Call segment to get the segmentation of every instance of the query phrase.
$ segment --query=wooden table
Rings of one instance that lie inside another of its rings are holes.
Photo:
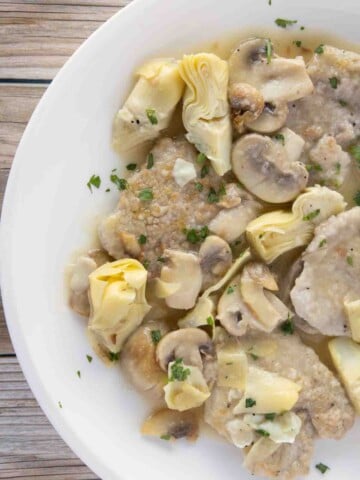
[[[26,125],[36,105],[49,84],[65,61],[85,39],[105,21],[132,0],[0,0],[0,203],[1,205],[10,167],[19,141]],[[16,358],[7,330],[2,307],[0,302],[0,479],[37,479],[41,477],[45,480],[88,480],[97,478],[71,451],[64,443],[47,420],[30,391]]]

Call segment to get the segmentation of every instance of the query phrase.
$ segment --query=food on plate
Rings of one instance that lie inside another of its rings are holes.
[[[355,414],[360,412],[360,159],[360,55],[321,44],[309,59],[309,49],[294,58],[278,54],[270,38],[243,39],[227,60],[209,52],[185,55],[180,59],[154,59],[137,70],[136,84],[114,119],[113,142],[118,152],[147,147],[145,158],[126,165],[129,175],[121,179],[114,170],[109,177],[121,193],[117,206],[99,222],[98,233],[101,248],[79,256],[71,272],[69,302],[74,311],[88,318],[88,332],[92,345],[104,362],[114,365],[118,360],[127,379],[152,405],[153,410],[142,424],[141,433],[164,440],[197,439],[202,419],[242,453],[244,467],[255,476],[291,480],[309,473],[316,438],[341,439],[354,424]],[[174,134],[174,125],[182,121],[182,128]],[[319,463],[319,471],[329,468]]]

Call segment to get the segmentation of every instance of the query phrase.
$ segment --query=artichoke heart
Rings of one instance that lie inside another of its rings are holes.
[[[242,391],[246,385],[248,366],[247,357],[246,353],[239,349],[229,347],[231,348],[221,348],[217,350],[218,368],[218,376],[217,385],[220,387],[234,388]]]
[[[360,343],[360,299],[353,301],[345,301],[344,304],[345,309],[348,319],[350,325],[351,333],[353,340]]]
[[[149,140],[155,139],[169,124],[176,106],[182,97],[184,87],[184,83],[180,76],[178,62],[173,59],[157,59],[147,63],[137,70],[136,74],[139,78],[124,105],[116,114],[113,127],[113,148],[118,151],[125,151],[135,147]]]
[[[202,373],[198,367],[190,366],[183,364],[183,370],[188,373],[186,377],[183,381],[177,380],[170,380],[164,388],[166,405],[172,410],[184,411],[201,406],[210,396],[210,391]],[[175,362],[170,362],[168,368],[169,380],[171,377],[172,368]]]
[[[91,312],[88,329],[95,349],[115,353],[119,352],[122,346],[128,337],[141,323],[144,317],[150,309],[145,297],[145,292],[147,277],[147,272],[141,263],[132,259],[123,259],[104,264],[89,275],[90,288],[89,293],[91,305]]]
[[[274,260],[284,253],[295,248],[306,245],[311,241],[315,227],[331,216],[345,211],[346,204],[342,195],[326,187],[317,186],[309,188],[294,201],[291,212],[280,210],[267,213],[250,222],[246,231],[247,240],[261,258],[268,264],[272,263]]]
[[[185,82],[186,86],[183,103],[183,122],[187,132],[186,139],[195,145],[198,150],[209,158],[216,173],[222,176],[231,169],[230,158],[231,143],[232,139],[231,124],[227,94],[228,81],[229,77],[228,64],[213,54],[202,53],[194,55],[184,55],[179,68],[181,76]]]

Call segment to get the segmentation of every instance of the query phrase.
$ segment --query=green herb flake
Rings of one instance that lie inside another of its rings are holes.
[[[235,290],[233,286],[229,286],[227,289],[227,294],[232,294]]]
[[[208,316],[210,317],[207,317],[206,321],[208,325],[214,327],[215,323],[214,318],[212,316]]]
[[[109,358],[111,362],[114,362],[119,360],[119,352],[113,353],[115,352],[109,352]]]
[[[128,183],[126,179],[120,178],[115,174],[111,174],[110,178],[111,182],[115,184],[120,191],[125,190],[127,189],[128,185]]]
[[[165,263],[166,261],[167,260],[163,257],[159,256],[157,259],[157,261],[161,263]]]
[[[137,164],[135,163],[131,163],[126,166],[127,170],[131,171],[135,171],[137,167]]]
[[[269,437],[270,435],[270,433],[262,429],[259,429],[255,430],[256,433],[264,437]]]
[[[302,41],[298,40],[294,40],[293,43],[293,44],[299,48],[303,47],[302,46]]]
[[[284,29],[297,23],[297,20],[291,20],[279,18],[275,20],[276,25]]]
[[[208,165],[204,165],[201,170],[200,175],[201,178],[205,178],[206,174],[207,176],[209,172],[209,167]]]
[[[355,195],[353,199],[356,205],[359,206],[360,206],[360,189]]]
[[[209,193],[207,198],[209,203],[217,203],[219,200],[219,196],[217,192],[212,188],[210,188]]]
[[[274,135],[273,138],[278,141],[284,146],[285,146],[285,138],[283,134],[277,133],[279,134]]]
[[[142,245],[146,244],[147,240],[147,237],[145,235],[141,234],[138,238],[138,242],[141,246]]]
[[[316,54],[320,54],[319,55],[324,53],[324,44],[320,44],[314,51]]]
[[[327,470],[328,470],[331,468],[322,463],[318,463],[320,464],[317,464],[315,468],[319,470],[322,474],[325,474]]]
[[[87,360],[90,364],[92,362],[93,358],[92,356],[88,355],[86,355]]]
[[[351,266],[353,266],[354,263],[353,258],[352,256],[347,256],[346,260],[348,265]]]
[[[343,100],[340,100],[338,101],[341,106],[343,107],[347,107],[348,105],[348,103],[347,102]]]
[[[171,369],[171,375],[169,379],[169,382],[174,381],[185,381],[191,373],[190,369],[188,368],[185,369],[183,364],[183,360],[180,358],[175,360],[175,361],[171,366],[170,371]]]
[[[310,172],[315,171],[319,172],[323,171],[323,170],[322,166],[316,163],[314,164],[307,164],[306,167],[307,171]]]
[[[204,163],[206,161],[207,157],[204,153],[199,153],[197,156],[197,157],[196,161],[199,165]]]
[[[150,261],[146,259],[145,258],[142,262],[143,265],[146,270],[148,270],[148,269],[150,265]]]
[[[257,359],[258,361],[259,356],[253,353],[250,353],[251,358],[256,361]]]
[[[306,30],[305,29],[305,26],[301,26],[300,29],[302,31]]]
[[[203,186],[201,183],[197,182],[196,184],[195,182],[195,187],[197,191],[202,192],[204,187]]]
[[[246,398],[245,402],[245,406],[246,408],[250,408],[256,405],[256,401],[254,399],[250,398]]]
[[[81,372],[79,370],[76,372],[78,377],[81,378]]]
[[[268,5],[271,6],[272,4],[272,0],[268,0]]]
[[[151,188],[146,188],[142,190],[141,190],[138,195],[138,198],[143,201],[148,201],[153,200],[154,196]]]
[[[104,191],[107,193],[110,192],[110,188],[108,188]]]
[[[152,153],[149,153],[148,157],[147,158],[147,169],[151,169],[154,165],[154,157]]]
[[[151,338],[154,345],[157,345],[160,341],[162,337],[161,331],[159,330],[151,330]]]
[[[337,77],[331,77],[330,79],[329,77],[329,82],[331,86],[333,89],[337,89],[338,85],[340,82]]]
[[[267,64],[270,64],[273,54],[273,47],[272,43],[270,39],[266,39],[265,48],[267,60]]]
[[[311,221],[317,217],[320,213],[320,209],[316,209],[303,217],[303,221]]]
[[[360,145],[352,145],[349,149],[348,151],[358,164],[359,168],[360,166]]]
[[[265,419],[270,421],[274,421],[275,417],[276,417],[276,413],[269,413],[265,414]]]
[[[294,332],[294,324],[292,319],[290,318],[289,317],[286,321],[281,324],[280,328],[282,332],[286,335],[292,335]]]
[[[169,441],[171,439],[171,435],[167,434],[163,434],[165,435],[161,435],[160,438],[161,439],[165,441]]]
[[[58,401],[58,405],[61,410],[63,407],[62,402],[60,401]]]
[[[341,165],[338,161],[335,166],[335,170],[337,175],[339,175],[341,171]]]
[[[92,187],[99,188],[101,184],[101,180],[99,176],[94,174],[91,177],[87,183],[87,187],[88,187],[91,193],[92,193]]]
[[[209,232],[209,230],[207,226],[203,226],[200,230],[192,229],[188,229],[190,230],[184,229],[183,231],[186,236],[187,241],[192,244],[195,244],[203,241],[208,236]]]
[[[321,240],[319,244],[319,248],[321,248],[326,245],[327,241],[328,240],[325,239]]]
[[[157,114],[156,116],[156,111],[153,109],[149,109],[151,108],[147,109],[146,108],[146,113],[147,117],[152,125],[157,125],[158,123]]]

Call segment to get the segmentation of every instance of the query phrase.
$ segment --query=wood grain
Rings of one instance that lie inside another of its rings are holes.
[[[30,116],[50,82],[66,60],[87,37],[120,8],[128,4],[131,0],[0,0],[0,206],[2,205],[5,188],[11,164],[17,147]],[[41,478],[45,480],[93,480],[98,478],[71,451],[57,434],[44,415],[28,386],[15,356],[5,322],[3,309],[0,301],[0,479],[33,480]]]

